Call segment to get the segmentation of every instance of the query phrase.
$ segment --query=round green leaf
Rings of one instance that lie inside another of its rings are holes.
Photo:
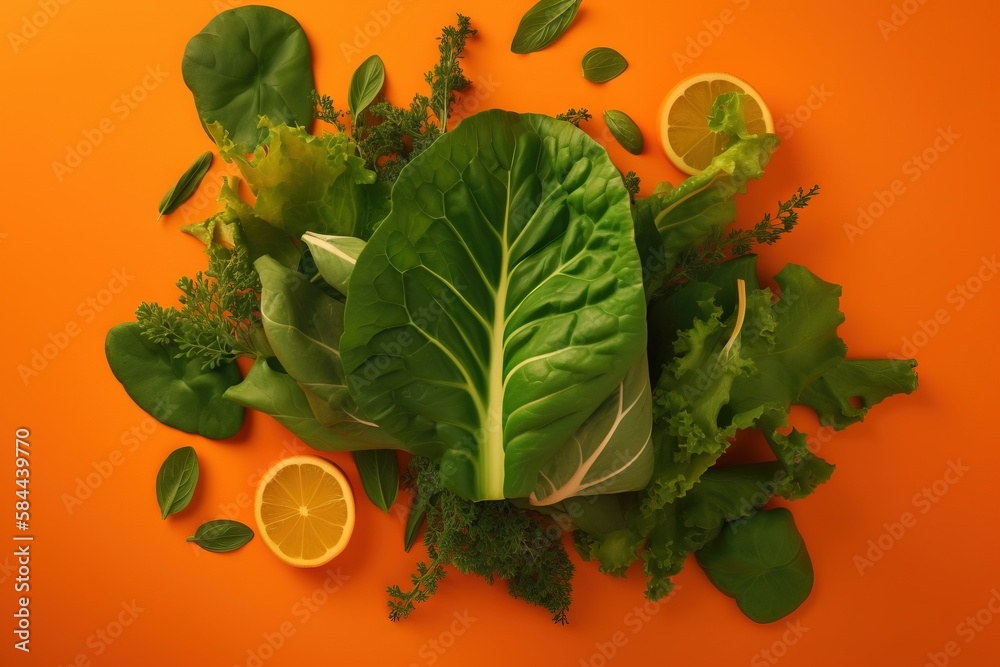
[[[626,59],[617,51],[608,47],[598,47],[588,51],[582,58],[582,74],[588,80],[595,83],[604,83],[613,79],[625,71],[628,65]]]
[[[184,509],[189,503],[194,493],[199,475],[199,465],[196,452],[192,447],[186,446],[175,450],[165,459],[158,472],[156,480],[156,495],[163,519]]]
[[[740,609],[746,616],[758,623],[768,623],[781,619],[799,607],[811,592],[814,577],[811,562],[803,540],[796,528],[791,512],[783,507],[758,512],[747,519],[727,524],[718,536],[696,553],[697,561],[717,588],[728,596],[735,598]]]
[[[519,24],[511,45],[511,51],[520,54],[526,54],[546,48],[563,34],[574,20],[581,4],[582,0],[540,0],[525,13]]]
[[[634,121],[626,114],[618,110],[610,110],[605,113],[605,121],[614,138],[629,152],[635,155],[641,154],[644,148],[644,140],[641,131]]]
[[[153,343],[142,336],[140,324],[132,322],[117,325],[108,332],[105,345],[106,356],[112,372],[135,403],[152,416],[167,425],[183,431],[217,439],[227,438],[236,434],[243,425],[244,407],[223,398],[225,390],[241,381],[241,374],[235,363],[225,364],[210,370],[203,370],[201,360],[182,357],[178,346]]]
[[[182,76],[193,95],[202,123],[220,122],[234,144],[250,153],[267,132],[258,128],[259,116],[266,116],[275,124],[310,126],[313,112],[312,93],[315,87],[308,40],[299,23],[285,12],[265,6],[247,6],[221,12],[188,42],[182,62]]]

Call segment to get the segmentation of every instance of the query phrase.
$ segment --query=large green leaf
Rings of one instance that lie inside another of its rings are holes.
[[[538,471],[610,394],[642,353],[645,340],[645,301],[627,191],[603,148],[574,126],[542,116],[489,111],[466,119],[406,166],[392,190],[393,211],[379,226],[359,258],[350,285],[341,350],[353,393],[370,418],[418,453],[440,458],[446,487],[472,500],[526,496],[534,489]]]
[[[644,356],[629,371],[615,390],[541,469],[538,482],[530,497],[532,505],[553,505],[573,496],[607,494],[641,489],[648,483],[653,467],[652,424],[652,409],[647,360]]]
[[[343,325],[343,304],[325,294],[303,275],[265,256],[255,262],[261,281],[261,317],[265,334],[273,352],[288,375],[302,386],[313,414],[321,424],[347,439],[358,440],[357,446],[345,446],[344,449],[359,449],[371,447],[371,443],[381,443],[381,447],[399,447],[399,443],[367,419],[351,397],[340,357],[339,343]]]
[[[182,73],[185,83],[192,92],[201,119],[207,125],[217,121],[228,132],[233,142],[245,153],[253,150],[267,133],[258,127],[259,116],[266,116],[276,123],[309,127],[312,121],[313,107],[311,95],[315,87],[308,39],[296,20],[280,10],[263,6],[247,6],[224,11],[214,18],[188,42],[182,62]]]
[[[105,345],[106,357],[112,372],[136,404],[162,423],[186,432],[199,434],[208,438],[223,439],[235,435],[242,427],[244,416],[243,408],[224,399],[222,394],[230,387],[240,382],[241,374],[235,363],[227,363],[205,371],[202,359],[185,357],[178,345],[154,343],[145,338],[138,322],[118,324],[107,333]]]
[[[697,552],[697,560],[713,584],[722,592],[736,599],[739,608],[747,617],[759,623],[773,622],[791,613],[808,597],[813,585],[813,569],[803,539],[797,530],[791,514],[786,508],[758,512],[745,521],[727,525],[718,537]]]

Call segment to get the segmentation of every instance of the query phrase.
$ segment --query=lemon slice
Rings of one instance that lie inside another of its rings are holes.
[[[743,80],[725,73],[705,73],[686,79],[673,88],[666,98],[660,110],[660,137],[668,157],[677,168],[691,175],[698,174],[707,167],[713,158],[723,152],[730,143],[729,136],[712,132],[708,127],[708,116],[717,97],[726,92],[739,91],[748,95],[744,105],[744,113],[747,129],[750,134],[773,133],[774,128],[772,116],[758,92]]]
[[[274,554],[287,563],[299,567],[316,567],[326,563],[343,551],[350,539],[355,523],[355,504],[349,484],[341,470],[328,461],[317,456],[301,455],[284,459],[268,470],[258,485],[255,501],[255,516],[261,538]]]

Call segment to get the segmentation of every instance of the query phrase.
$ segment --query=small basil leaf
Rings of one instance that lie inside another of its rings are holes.
[[[399,474],[398,463],[395,451],[390,449],[380,449],[378,450],[359,450],[353,452],[354,457],[364,489],[371,502],[387,513],[397,496],[399,483]]]
[[[642,154],[644,147],[644,140],[641,131],[634,121],[624,112],[617,110],[610,110],[605,113],[604,118],[607,125],[612,134],[622,147],[632,154],[637,155]]]
[[[566,31],[576,16],[582,0],[540,0],[526,12],[519,24],[511,45],[511,51],[520,54],[526,54],[546,48]]]
[[[383,62],[378,55],[372,55],[363,62],[354,73],[351,80],[348,95],[348,105],[351,116],[356,120],[374,100],[383,87],[385,79],[385,72]]]
[[[404,550],[408,552],[416,541],[422,526],[423,526],[430,503],[430,499],[415,493],[408,517],[404,532]]]
[[[758,512],[745,520],[726,524],[719,535],[696,553],[697,561],[713,584],[723,593],[736,599],[739,608],[750,619],[759,623],[768,623],[778,620],[794,611],[808,596],[812,589],[814,576],[810,559],[803,540],[797,530],[790,512],[782,507]]]
[[[158,211],[160,217],[171,213],[192,196],[208,171],[213,161],[213,152],[205,152],[185,171],[174,186],[164,195],[159,204]]]
[[[585,78],[594,83],[604,83],[613,79],[625,71],[628,65],[627,61],[619,52],[607,47],[598,47],[588,51],[582,58],[582,73]]]
[[[314,107],[311,95],[315,88],[309,42],[299,23],[285,12],[265,6],[245,6],[221,12],[187,43],[182,62],[182,74],[185,83],[192,93],[203,127],[217,121],[227,131],[232,142],[245,152],[251,152],[267,134],[267,129],[259,126],[260,116],[265,116],[274,124],[299,125],[308,128],[312,121]]]
[[[189,503],[193,495],[199,475],[199,466],[196,452],[192,447],[186,446],[173,451],[165,460],[159,469],[156,480],[156,495],[163,519],[184,509]]]
[[[210,370],[204,370],[200,359],[186,357],[177,344],[159,344],[146,339],[139,324],[132,322],[117,325],[107,333],[105,351],[110,369],[133,401],[149,414],[164,424],[183,431],[217,439],[232,437],[243,427],[244,407],[223,398],[223,394],[229,387],[239,384],[242,378],[236,363],[227,363]]]
[[[208,551],[219,553],[229,552],[240,548],[252,540],[254,533],[250,528],[240,522],[229,520],[213,520],[200,525],[194,536],[188,537],[186,541],[195,543]]]

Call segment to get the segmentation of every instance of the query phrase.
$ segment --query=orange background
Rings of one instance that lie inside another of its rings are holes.
[[[646,664],[683,665],[869,665],[991,665],[1000,653],[1000,618],[974,632],[962,623],[1000,593],[1000,539],[997,532],[996,339],[1000,282],[984,260],[999,250],[996,226],[997,2],[896,2],[811,3],[746,0],[675,3],[587,0],[574,27],[550,49],[526,57],[509,53],[509,41],[528,2],[400,0],[399,11],[349,58],[342,51],[389,2],[274,2],[304,24],[314,49],[318,87],[344,104],[349,76],[364,57],[379,52],[388,69],[388,96],[407,102],[436,56],[435,36],[461,10],[480,29],[463,64],[487,106],[552,113],[582,105],[599,114],[585,129],[599,139],[606,131],[599,112],[618,107],[636,119],[646,136],[646,152],[633,158],[612,142],[607,147],[620,168],[638,170],[646,193],[661,179],[679,180],[657,144],[656,113],[670,86],[694,73],[723,70],[750,80],[770,105],[784,140],[766,174],[739,203],[742,223],[751,223],[798,187],[820,183],[823,190],[790,237],[762,254],[767,274],[794,260],[844,287],[842,335],[855,357],[915,354],[919,361],[921,390],[878,406],[868,422],[828,438],[812,421],[800,420],[838,471],[815,495],[792,506],[815,565],[816,585],[808,601],[785,621],[761,627],[745,619],[692,562],[676,581],[680,591],[644,621],[633,609],[643,604],[641,573],[615,580],[578,561],[570,626],[554,627],[545,612],[509,598],[503,588],[451,573],[436,596],[400,625],[386,620],[385,585],[405,582],[423,550],[401,551],[402,521],[361,499],[356,533],[347,551],[329,566],[340,575],[339,590],[326,596],[327,571],[295,571],[276,560],[258,538],[233,555],[211,555],[183,542],[202,521],[227,515],[254,524],[248,500],[260,471],[298,446],[269,417],[253,414],[236,440],[213,443],[154,424],[127,397],[106,366],[102,345],[109,326],[129,319],[140,300],[175,300],[174,280],[205,267],[199,244],[177,230],[214,212],[213,194],[228,166],[217,160],[198,197],[160,223],[153,212],[162,194],[199,153],[213,147],[199,125],[178,65],[186,42],[226,3],[9,0],[0,10],[3,113],[4,211],[0,232],[4,298],[3,391],[0,520],[0,658],[2,665],[252,665],[254,654],[270,665]],[[32,654],[13,651],[13,435],[16,427],[32,429]],[[202,459],[202,477],[192,506],[164,523],[158,518],[153,480],[166,453],[193,444]],[[623,76],[601,87],[579,76],[579,56],[597,44],[617,47],[631,63]],[[60,180],[52,167],[105,121],[98,145]],[[66,344],[37,375],[24,381],[17,370],[54,338]],[[861,575],[855,560],[880,539],[890,548]],[[147,66],[161,71],[131,108],[121,102],[147,75]],[[877,214],[896,180],[894,199],[866,229],[856,228],[860,206]],[[916,519],[898,539],[883,534],[906,511]],[[88,477],[95,483],[78,505],[65,502]],[[969,470],[949,485],[944,473],[958,461]],[[348,454],[335,459],[360,487]],[[276,651],[259,648],[285,630]],[[312,611],[301,601],[316,593]],[[935,503],[918,498],[928,487]],[[924,170],[913,159],[926,152]]]

